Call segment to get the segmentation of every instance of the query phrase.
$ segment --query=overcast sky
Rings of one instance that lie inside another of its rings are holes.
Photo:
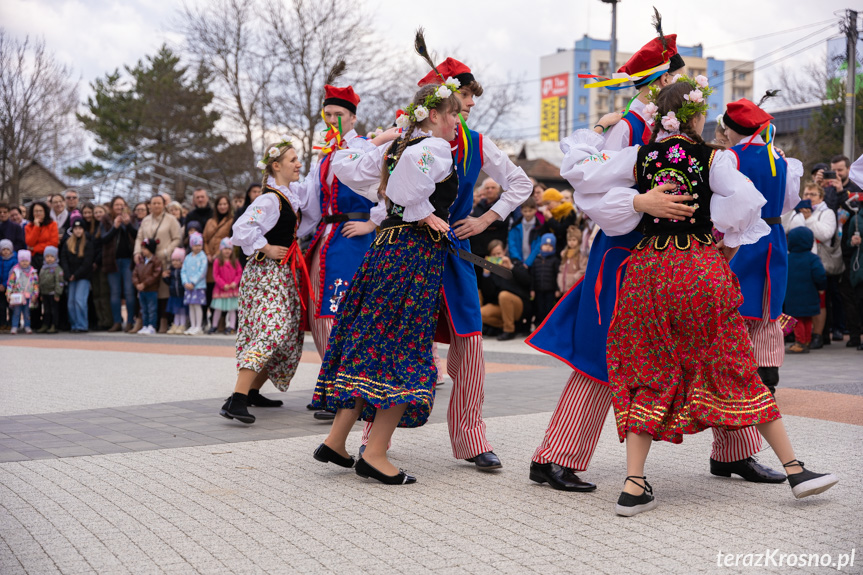
[[[586,33],[597,38],[610,37],[610,7],[599,0],[442,0],[438,2],[407,2],[403,0],[358,0],[376,14],[374,20],[385,42],[411,50],[415,27],[424,25],[429,46],[458,46],[458,54],[449,54],[469,64],[473,59],[488,64],[489,70],[474,70],[482,81],[483,75],[505,76],[508,71],[523,75],[526,80],[538,80],[540,56],[571,46]],[[179,2],[131,0],[0,0],[0,25],[16,36],[43,35],[49,47],[82,78],[82,93],[88,92],[87,83],[111,70],[151,54],[163,41],[177,46],[180,39],[169,31]],[[815,26],[759,40],[743,41],[757,36],[844,17],[844,9],[852,6],[852,0],[725,0],[715,3],[690,0],[656,0],[655,5],[663,13],[665,33],[677,33],[679,45],[704,44],[705,55],[721,59],[755,59],[787,44],[790,48],[756,61],[756,68],[840,32],[837,25],[805,40],[800,39],[829,25]],[[650,24],[651,1],[621,0],[618,10],[619,50],[634,51],[655,35]],[[526,82],[524,88],[531,99],[522,116],[509,123],[527,136],[538,137],[538,81]],[[823,43],[781,63],[796,65],[826,57]],[[764,92],[779,64],[756,72],[756,95]]]

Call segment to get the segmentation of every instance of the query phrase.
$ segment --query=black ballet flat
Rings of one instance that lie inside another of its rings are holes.
[[[320,462],[328,463],[330,462],[346,468],[353,468],[357,462],[352,456],[346,457],[342,456],[324,444],[323,442],[313,453],[313,457]]]
[[[417,481],[415,477],[405,473],[401,468],[398,475],[392,476],[386,475],[376,469],[361,458],[356,464],[356,474],[364,478],[373,478],[384,484],[391,485],[411,484]]]

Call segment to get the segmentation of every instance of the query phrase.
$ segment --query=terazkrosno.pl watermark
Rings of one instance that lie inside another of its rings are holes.
[[[763,552],[737,553],[727,553],[719,551],[717,555],[717,566],[722,567],[775,567],[779,568],[786,567],[796,568],[817,567],[832,567],[838,571],[855,566],[855,559],[856,549],[852,549],[850,553],[845,553],[834,555],[827,553],[785,553],[777,549],[767,549]]]

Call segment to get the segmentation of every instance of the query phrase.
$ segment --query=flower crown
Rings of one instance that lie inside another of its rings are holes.
[[[647,97],[649,102],[645,108],[645,115],[654,117],[654,122],[659,122],[666,131],[678,131],[681,124],[684,124],[697,114],[706,115],[709,108],[706,99],[714,92],[713,88],[709,87],[707,77],[700,75],[693,79],[677,73],[672,79],[672,83],[683,82],[688,84],[692,89],[688,94],[684,95],[685,103],[675,111],[669,111],[665,116],[659,117],[656,101],[661,89],[653,84]]]
[[[426,96],[422,104],[418,105],[414,103],[409,104],[404,110],[405,113],[397,118],[396,123],[397,127],[404,129],[408,127],[411,122],[416,123],[421,122],[429,116],[429,110],[433,109],[444,100],[448,98],[454,93],[459,93],[460,80],[450,77],[433,92]]]
[[[290,138],[287,134],[281,134],[279,143],[278,143],[268,149],[263,159],[257,162],[257,168],[263,171],[262,173],[266,174],[266,168],[271,162],[280,157],[284,148],[289,148],[294,147]]]

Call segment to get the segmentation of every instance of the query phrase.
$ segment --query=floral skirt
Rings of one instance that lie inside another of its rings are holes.
[[[281,391],[286,391],[295,373],[302,354],[303,336],[301,329],[302,312],[298,290],[289,267],[268,258],[261,261],[249,260],[243,272],[240,287],[238,314],[238,328],[236,348],[237,369],[250,369],[259,373],[266,370],[271,381]]]
[[[446,250],[443,242],[434,240],[426,228],[406,226],[381,231],[364,258],[337,313],[312,401],[315,408],[331,410],[354,408],[357,397],[365,400],[360,419],[373,422],[376,410],[403,404],[408,405],[398,427],[419,427],[427,421],[433,405],[437,371],[432,353],[432,347],[437,321]]]
[[[228,311],[238,310],[238,297],[214,297],[211,303],[210,307],[215,310]]]
[[[166,308],[166,312],[172,314],[184,313],[188,313],[188,307],[184,303],[184,298],[179,296],[170,296],[167,303]]]
[[[186,290],[184,296],[184,303],[187,305],[206,305],[206,289],[193,289],[191,290]]]
[[[652,241],[633,253],[629,262],[617,312],[610,329],[607,355],[613,403],[620,440],[624,440],[627,432],[647,433],[657,440],[681,443],[683,434],[694,434],[712,426],[733,430],[781,418],[773,397],[758,376],[753,349],[738,309],[743,300],[738,281],[717,247],[692,241],[689,250],[678,249],[672,245],[660,250]]]

